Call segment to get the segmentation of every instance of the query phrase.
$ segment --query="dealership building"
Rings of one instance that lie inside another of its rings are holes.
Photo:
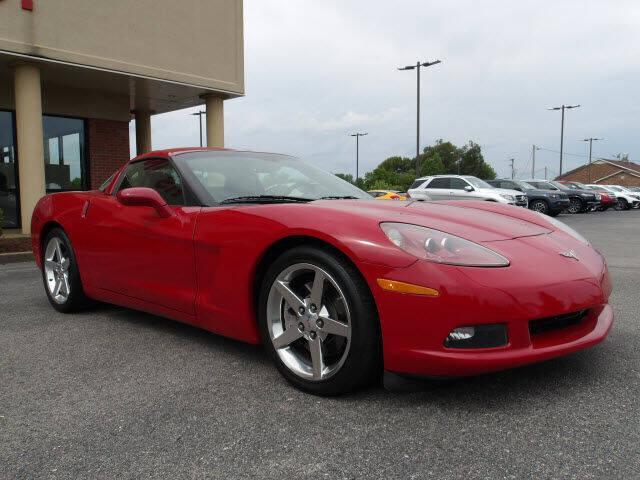
[[[243,9],[242,0],[0,0],[0,208],[4,213],[3,227],[29,233],[31,214],[36,203],[45,193],[96,188],[116,169],[129,159],[129,122],[135,120],[136,151],[142,153],[152,148],[151,116],[188,107],[206,105],[206,139],[209,146],[224,146],[224,100],[244,95]]]

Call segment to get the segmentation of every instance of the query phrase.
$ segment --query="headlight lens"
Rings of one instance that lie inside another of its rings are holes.
[[[513,201],[514,200],[514,196],[507,194],[500,193],[500,196],[504,198],[509,201]]]
[[[559,195],[555,194],[551,194],[550,197],[556,199],[554,198],[559,198]]]
[[[443,264],[474,267],[505,267],[509,265],[509,261],[501,255],[485,247],[462,238],[443,232],[424,227],[409,224],[390,222],[386,222],[379,225],[391,242],[404,251],[420,259]]]
[[[586,245],[590,245],[590,243],[581,235],[576,231],[562,222],[556,219],[540,213],[536,212],[541,216],[547,221],[551,223],[558,229],[568,234]]]

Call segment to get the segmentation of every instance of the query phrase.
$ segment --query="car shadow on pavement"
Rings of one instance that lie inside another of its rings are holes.
[[[547,402],[556,397],[560,401],[572,393],[588,392],[606,380],[606,361],[611,354],[605,344],[594,348],[563,357],[510,370],[477,376],[452,379],[416,379],[410,382],[407,389],[389,390],[383,388],[382,383],[349,395],[333,398],[339,402],[381,402],[387,397],[407,406],[429,403],[438,405],[445,409],[455,409],[463,406],[467,409],[485,411],[494,404],[504,406],[505,402],[517,404],[534,401]],[[240,360],[255,367],[274,369],[261,345],[254,345],[224,337],[197,327],[143,312],[104,304],[98,304],[91,308],[93,312],[117,322],[124,322],[129,328],[152,331],[157,334],[170,336],[172,340],[177,339],[185,349],[192,345],[203,347],[207,350],[231,355],[233,361]],[[296,390],[284,380],[280,379],[282,388]]]

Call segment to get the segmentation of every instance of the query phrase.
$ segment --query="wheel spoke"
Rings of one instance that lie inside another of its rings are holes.
[[[57,238],[55,238],[55,250],[57,255],[57,259],[59,263],[61,263],[63,258],[62,252],[61,249],[61,243],[59,239]]]
[[[68,276],[67,274],[63,275],[62,284],[61,294],[66,297],[70,294],[70,288]]]
[[[45,260],[45,267],[53,270],[54,269],[58,266],[58,263],[52,260]]]
[[[55,297],[59,295],[62,287],[62,282],[60,279],[56,279],[55,284],[52,295]]]
[[[278,349],[286,347],[301,337],[301,333],[294,325],[288,328],[281,334],[273,340],[273,344],[276,349]]]
[[[279,293],[283,296],[285,300],[293,309],[297,311],[301,307],[306,308],[304,303],[289,287],[286,283],[278,280],[275,282],[275,286]]]
[[[63,271],[68,271],[70,265],[70,261],[69,258],[63,258],[61,261],[61,266]]]
[[[314,380],[320,380],[322,377],[322,373],[324,369],[324,364],[322,352],[322,343],[319,336],[314,339],[309,341],[309,345],[312,363],[313,376]]]
[[[343,323],[326,317],[321,317],[324,323],[322,330],[324,333],[336,335],[344,337],[350,337],[350,329],[349,325]]]
[[[316,270],[310,295],[310,303],[316,305],[318,311],[322,306],[322,298],[325,280],[325,276],[323,272],[319,270]]]

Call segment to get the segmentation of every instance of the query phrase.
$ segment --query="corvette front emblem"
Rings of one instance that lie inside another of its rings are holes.
[[[568,250],[570,251],[559,252],[559,256],[560,255],[567,258],[572,258],[576,260],[577,261],[579,261],[579,259],[576,254],[574,250]]]

